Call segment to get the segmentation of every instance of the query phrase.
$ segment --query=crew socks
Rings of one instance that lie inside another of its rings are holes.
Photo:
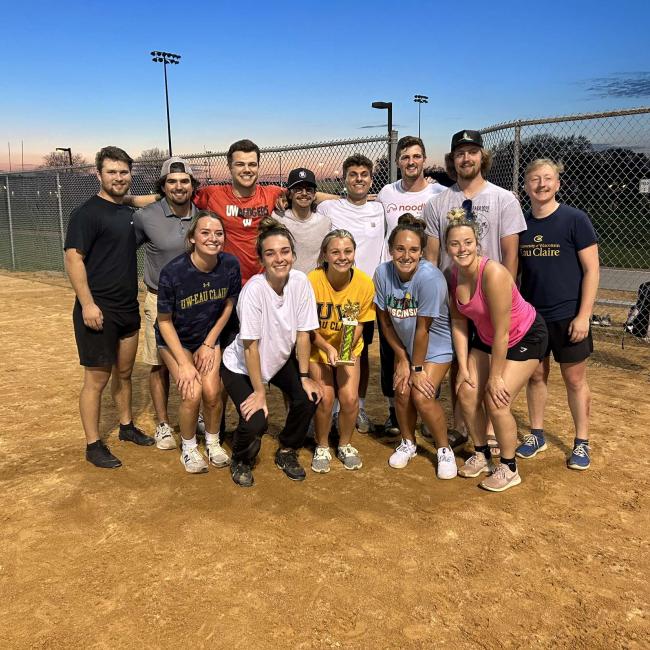
[[[512,472],[516,472],[517,471],[517,467],[515,458],[509,459],[502,457],[501,458],[501,463],[507,466]]]

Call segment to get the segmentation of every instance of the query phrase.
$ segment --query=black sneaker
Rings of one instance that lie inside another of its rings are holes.
[[[111,453],[108,447],[100,440],[99,440],[86,446],[86,460],[97,467],[104,468],[116,468],[122,465],[121,461]]]
[[[233,460],[230,467],[231,471],[231,476],[234,482],[241,487],[252,487],[254,483],[254,479],[251,468],[250,466],[242,461],[235,461]]]
[[[287,450],[278,449],[275,456],[275,462],[277,467],[281,469],[291,480],[298,481],[303,481],[306,477],[306,473],[304,469],[300,464],[297,457],[297,452],[291,449]]]
[[[129,441],[141,446],[150,446],[155,444],[155,438],[148,436],[141,430],[132,424],[127,428],[123,428],[120,425],[119,436],[119,440],[124,441]]]

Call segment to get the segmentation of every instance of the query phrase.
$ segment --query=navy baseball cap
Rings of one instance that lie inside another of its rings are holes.
[[[453,152],[455,148],[462,145],[469,144],[484,148],[483,141],[480,132],[472,130],[463,130],[453,135],[451,143],[451,151]]]
[[[299,184],[307,184],[316,189],[317,185],[314,173],[310,170],[305,168],[298,168],[290,171],[287,182],[287,189],[290,189]]]

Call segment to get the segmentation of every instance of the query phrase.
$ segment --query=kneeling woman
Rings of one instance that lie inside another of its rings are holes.
[[[240,265],[235,257],[222,251],[225,239],[222,220],[210,211],[201,211],[196,214],[186,235],[187,252],[170,261],[161,271],[158,292],[158,316],[155,328],[160,355],[178,387],[181,399],[179,415],[182,442],[181,461],[189,473],[200,473],[208,471],[208,464],[198,449],[195,432],[202,400],[205,423],[206,450],[209,462],[218,467],[224,467],[230,463],[227,453],[220,445],[218,434],[222,411],[221,386],[219,371],[221,357],[219,337],[231,314],[241,288]]]
[[[403,468],[416,454],[415,428],[418,415],[433,435],[437,448],[437,477],[443,479],[453,479],[458,473],[453,451],[448,445],[446,416],[436,397],[436,393],[450,366],[453,356],[446,281],[440,270],[422,258],[427,239],[422,222],[409,213],[401,216],[388,241],[389,250],[392,260],[379,266],[375,274],[376,301],[382,330],[395,354],[394,381],[396,414],[403,441],[389,459],[390,467]]]
[[[291,269],[296,257],[293,237],[286,227],[266,216],[260,223],[256,246],[263,272],[250,278],[242,291],[237,307],[240,330],[235,340],[224,350],[221,371],[223,383],[239,414],[239,423],[234,434],[231,473],[234,482],[245,488],[254,484],[252,469],[261,446],[261,437],[267,426],[268,411],[264,384],[269,383],[280,388],[287,398],[289,407],[285,425],[279,435],[280,446],[275,455],[275,463],[291,480],[304,480],[305,473],[297,458],[297,452],[303,445],[309,424],[321,395],[319,385],[309,378],[310,332],[319,328],[313,291],[305,273]]]
[[[337,455],[347,470],[356,470],[363,466],[358,450],[350,444],[359,409],[359,387],[360,371],[359,358],[364,346],[362,335],[363,323],[375,321],[374,288],[371,278],[354,267],[356,243],[350,232],[339,229],[329,232],[322,241],[317,268],[308,275],[316,297],[320,327],[314,335],[310,361],[310,374],[321,387],[323,398],[318,407],[315,418],[316,447],[312,463],[312,470],[319,473],[329,473],[331,457],[328,441],[334,400],[338,396],[340,407],[338,418],[339,441]],[[347,308],[351,310],[357,323],[352,340],[350,365],[337,365],[342,336],[341,324]]]
[[[467,217],[464,210],[451,210],[445,236],[447,251],[454,264],[451,277],[453,338],[459,366],[456,385],[459,401],[475,447],[475,452],[458,472],[463,477],[475,477],[483,473],[490,474],[480,485],[490,491],[502,491],[521,483],[516,464],[517,426],[511,411],[513,401],[536,369],[546,350],[548,335],[545,323],[532,306],[522,298],[508,270],[497,262],[480,255],[476,221]],[[501,464],[492,466],[486,435],[485,410],[481,407],[484,402],[501,450]],[[477,334],[472,341],[470,351],[468,339],[468,319],[474,323]]]

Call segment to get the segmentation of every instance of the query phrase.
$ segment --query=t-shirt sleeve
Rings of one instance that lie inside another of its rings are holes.
[[[512,194],[511,199],[506,199],[500,213],[501,219],[500,237],[502,238],[509,235],[518,234],[526,230],[527,226],[519,201]]]
[[[575,247],[577,251],[579,251],[592,245],[598,242],[598,238],[592,223],[588,216],[582,212],[578,212],[575,221]]]
[[[419,281],[418,302],[418,316],[423,316],[435,318],[440,317],[447,302],[447,286],[445,278],[441,272],[434,273],[438,269],[430,269],[429,272],[425,273]]]
[[[385,310],[385,263],[377,267],[373,279],[375,290],[374,302],[381,311]]]
[[[208,187],[197,190],[194,196],[193,202],[197,208],[203,210],[208,209],[209,198],[208,193]]]
[[[142,215],[142,209],[135,212],[133,221],[136,239],[136,244],[139,248],[147,239],[144,228],[144,225]]]
[[[375,317],[374,297],[375,293],[374,283],[368,278],[364,280],[363,294],[362,294],[361,298],[359,322],[369,322],[374,321]]]
[[[317,315],[317,309],[315,295],[311,283],[305,275],[301,280],[301,286],[299,296],[297,319],[297,331],[311,331],[316,330],[320,327]]]
[[[174,312],[175,300],[175,291],[170,272],[169,274],[168,265],[162,268],[162,270],[159,277],[157,301],[157,312],[165,314],[169,314]]]
[[[249,287],[242,297],[243,300],[238,301],[237,310],[240,322],[240,331],[239,335],[242,340],[258,340],[261,338],[262,320],[262,307],[261,302],[263,298],[260,287],[255,284]]]
[[[321,214],[327,217],[330,221],[330,228],[331,226],[331,218],[329,213],[328,204],[330,204],[332,200],[331,199],[320,202],[316,209],[317,213]]]
[[[423,209],[422,217],[425,222],[425,235],[440,239],[440,233],[439,220],[437,214],[437,210],[435,206],[436,197],[435,196],[428,200]]]
[[[98,235],[98,222],[94,215],[93,211],[76,210],[71,215],[64,244],[64,250],[75,248],[80,251],[85,255],[88,253]]]

